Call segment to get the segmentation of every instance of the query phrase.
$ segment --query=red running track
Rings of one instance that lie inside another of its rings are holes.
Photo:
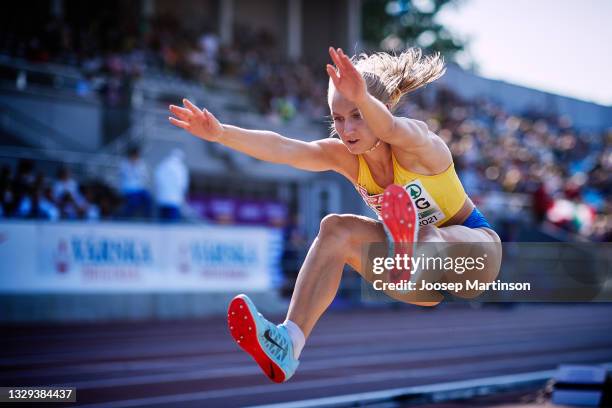
[[[553,369],[560,363],[595,363],[612,361],[612,305],[539,305],[533,304],[504,308],[492,305],[478,310],[452,304],[435,308],[403,307],[396,310],[353,310],[326,314],[308,341],[297,374],[286,384],[272,384],[261,372],[254,362],[235,345],[228,332],[224,316],[212,319],[175,322],[8,326],[1,327],[0,386],[64,385],[77,387],[78,406],[115,407],[232,407],[300,400],[498,375]]]

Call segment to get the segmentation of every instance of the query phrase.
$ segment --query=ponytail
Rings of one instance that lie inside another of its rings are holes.
[[[352,59],[357,69],[363,76],[367,84],[368,92],[392,109],[396,107],[403,95],[414,91],[440,78],[445,72],[444,62],[439,53],[423,57],[421,49],[417,48],[410,48],[399,55],[392,55],[382,52],[369,55],[364,53]]]

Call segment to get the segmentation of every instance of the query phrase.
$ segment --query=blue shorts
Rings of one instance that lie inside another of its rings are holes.
[[[484,227],[488,228],[493,229],[492,227],[480,211],[476,208],[474,208],[469,217],[464,221],[462,225],[471,228],[477,228]]]

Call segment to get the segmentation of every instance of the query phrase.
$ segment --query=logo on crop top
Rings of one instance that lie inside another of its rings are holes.
[[[419,224],[421,226],[438,223],[446,218],[445,214],[437,203],[424,187],[420,180],[415,180],[404,187],[409,194],[418,212]]]
[[[420,186],[416,184],[410,184],[405,187],[411,198],[414,200],[418,199],[421,196],[422,190]]]

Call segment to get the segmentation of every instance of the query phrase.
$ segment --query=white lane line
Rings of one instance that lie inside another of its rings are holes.
[[[52,384],[57,387],[75,387],[79,389],[100,389],[133,385],[153,384],[221,378],[240,377],[256,375],[261,375],[258,367],[254,364],[233,367],[197,370],[182,372],[144,375],[138,376],[119,377],[73,382],[65,382],[61,384]],[[405,363],[407,366],[418,362],[426,362],[432,360],[431,354],[419,349],[413,351],[347,356],[304,362],[300,368],[300,372],[309,372],[351,367],[359,367],[363,368],[387,363],[392,364]],[[506,344],[479,345],[458,349],[452,348],[435,353],[435,360],[447,358],[462,358],[495,356],[501,352],[508,352],[509,348]],[[525,344],[512,349],[513,353],[525,352],[538,353],[550,353],[556,351],[560,352],[572,347],[572,345],[551,346],[545,343],[532,342],[541,347],[535,347],[531,344]],[[604,348],[612,355],[612,346],[608,343],[603,347],[599,347],[599,351]]]
[[[498,369],[503,366],[504,369],[516,369],[546,364],[552,366],[564,363],[601,361],[610,357],[610,352],[602,353],[586,352],[588,353],[567,353],[561,358],[557,356],[549,356],[529,359],[525,361],[514,358],[501,359],[493,362],[472,362],[442,366],[434,368],[397,370],[356,375],[337,378],[329,378],[285,383],[281,388],[276,384],[271,384],[233,388],[141,398],[83,405],[82,407],[93,408],[153,406],[163,404],[176,404],[181,402],[198,401],[248,395],[277,394],[274,399],[278,400],[278,393],[300,390],[322,388],[413,379],[420,379],[430,376],[467,373],[473,374],[479,370]]]

